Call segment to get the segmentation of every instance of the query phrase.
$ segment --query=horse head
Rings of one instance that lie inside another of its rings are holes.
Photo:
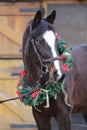
[[[48,73],[48,77],[52,79],[53,80],[58,81],[62,76],[62,72],[61,72],[59,60],[53,60],[55,59],[53,58],[58,56],[58,51],[56,51],[56,41],[55,30],[53,26],[54,21],[56,16],[56,12],[55,10],[49,15],[45,18],[42,17],[42,12],[39,10],[36,14],[34,18],[34,19],[29,22],[27,27],[24,33],[23,40],[23,48],[22,46],[23,52],[23,58],[26,74],[27,84],[29,81],[29,85],[31,85],[35,84],[37,80],[38,80],[41,75],[41,73]],[[47,79],[47,76],[46,77]]]

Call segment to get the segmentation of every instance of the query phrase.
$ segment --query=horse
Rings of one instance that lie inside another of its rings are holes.
[[[62,64],[60,60],[58,51],[56,48],[56,41],[54,23],[56,16],[56,11],[54,10],[53,9],[52,13],[45,18],[42,15],[41,9],[40,11],[39,9],[35,15],[34,19],[29,22],[25,30],[23,37],[22,51],[23,53],[23,60],[25,68],[26,74],[26,85],[33,86],[31,85],[36,85],[36,84],[43,87],[44,84],[50,79],[53,81],[58,83],[63,82],[64,77],[65,78],[64,87],[67,93],[68,101],[68,103],[72,106],[69,106],[65,103],[64,98],[64,93],[61,91],[57,93],[57,97],[55,100],[54,97],[50,98],[49,103],[50,101],[50,105],[48,108],[44,107],[45,103],[41,104],[37,106],[38,110],[33,106],[32,107],[32,112],[38,128],[38,130],[51,130],[51,125],[50,121],[52,117],[54,117],[58,123],[59,127],[59,130],[70,130],[73,128],[71,127],[72,123],[71,114],[74,113],[83,113],[84,118],[87,124],[87,83],[86,85],[87,77],[87,65],[86,67],[87,59],[87,45],[85,44],[80,45],[75,47],[72,49],[73,69],[67,73],[66,74],[64,70]],[[37,111],[40,110],[41,112]]]

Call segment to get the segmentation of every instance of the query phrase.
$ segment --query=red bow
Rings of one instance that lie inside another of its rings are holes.
[[[36,98],[37,94],[38,96],[39,89],[35,89],[37,90],[32,93],[32,98]]]

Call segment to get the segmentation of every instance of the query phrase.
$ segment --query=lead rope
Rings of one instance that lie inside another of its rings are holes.
[[[66,105],[70,107],[71,107],[71,104],[68,103],[68,98],[66,90],[64,88],[64,84],[65,80],[63,80],[62,87],[61,86],[62,90],[62,91],[64,95],[64,100]]]
[[[49,108],[50,107],[49,98],[48,94],[49,90],[46,90],[41,88],[40,91],[39,91],[37,96],[35,100],[34,101],[34,107],[38,112],[42,112],[36,107],[36,102],[38,98],[39,94],[44,92],[46,95],[46,106],[43,107],[45,108]]]
[[[12,98],[11,98],[4,100],[0,100],[0,104],[2,104],[2,103],[14,100],[20,99],[24,97],[25,97],[33,92],[35,92],[38,87],[37,85],[32,91],[22,95],[23,96],[19,96]]]

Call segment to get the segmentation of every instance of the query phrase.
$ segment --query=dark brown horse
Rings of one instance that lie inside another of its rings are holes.
[[[33,20],[29,23],[25,31],[23,38],[23,47],[22,45],[23,51],[23,59],[26,72],[26,84],[31,86],[36,84],[38,80],[41,86],[42,85],[50,78],[55,81],[60,82],[62,82],[63,77],[64,73],[61,62],[60,64],[59,61],[54,58],[58,56],[58,52],[56,50],[56,42],[55,31],[53,25],[56,15],[56,11],[54,11],[46,18],[42,18],[42,14],[41,11],[38,11],[35,16]],[[37,106],[37,108],[42,111],[41,112],[37,111],[33,106],[32,108],[33,114],[39,130],[51,130],[51,122],[50,124],[51,116],[55,118],[59,125],[59,130],[71,130],[71,114],[72,112],[79,113],[79,112],[83,113],[84,118],[87,124],[87,82],[86,84],[87,78],[87,65],[86,67],[87,59],[87,45],[84,44],[76,47],[72,49],[73,65],[73,70],[64,75],[66,80],[64,86],[65,90],[66,90],[68,98],[68,102],[71,106],[71,107],[66,104],[64,100],[64,95],[61,90],[61,92],[57,94],[57,99],[54,99],[54,97],[50,99],[50,106],[49,108],[45,108],[45,102],[41,105]]]

